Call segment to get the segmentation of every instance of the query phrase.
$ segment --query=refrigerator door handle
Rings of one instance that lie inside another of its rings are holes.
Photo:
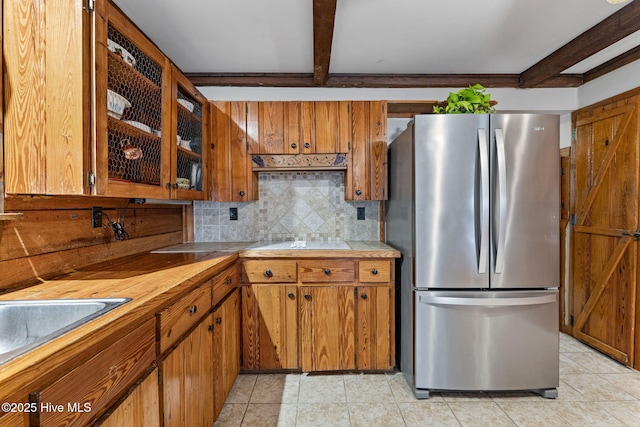
[[[423,304],[457,306],[514,306],[537,305],[556,303],[557,297],[554,293],[553,295],[513,298],[480,298],[458,297],[433,296],[425,295],[419,295],[419,302]]]
[[[480,162],[481,199],[480,208],[480,235],[478,263],[478,274],[486,274],[487,259],[489,246],[486,242],[489,236],[489,172],[488,174],[489,167],[488,162],[489,160],[487,143],[486,130],[483,128],[478,129],[478,142]]]
[[[499,202],[498,213],[498,230],[496,254],[494,271],[497,275],[503,272],[505,253],[506,223],[507,201],[507,189],[505,145],[503,131],[502,129],[495,129],[498,180],[497,184],[499,188],[498,191]]]

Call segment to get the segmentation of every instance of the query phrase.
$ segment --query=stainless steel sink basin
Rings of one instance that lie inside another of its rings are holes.
[[[69,299],[47,300],[22,300],[0,301],[0,365],[77,327],[131,300],[130,298],[110,298],[108,299]]]

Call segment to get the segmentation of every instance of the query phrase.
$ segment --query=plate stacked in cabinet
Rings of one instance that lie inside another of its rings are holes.
[[[175,157],[176,161],[176,184],[177,189],[189,189],[198,191],[202,191],[202,127],[203,105],[192,97],[178,85],[177,100],[177,133],[176,137],[177,153]]]

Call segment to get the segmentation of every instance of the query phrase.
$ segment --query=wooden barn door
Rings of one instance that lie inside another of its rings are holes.
[[[572,150],[573,168],[573,190],[572,211],[575,215],[574,235],[572,241],[572,316],[574,336],[627,365],[633,365],[635,306],[637,263],[638,195],[638,114],[636,106],[637,97],[632,97],[608,104],[575,112],[573,118],[576,135]]]

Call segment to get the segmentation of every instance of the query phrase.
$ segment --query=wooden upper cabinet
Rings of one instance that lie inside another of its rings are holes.
[[[171,167],[170,182],[172,198],[201,200],[208,197],[208,171],[207,154],[211,151],[209,147],[208,116],[209,112],[208,101],[176,67],[172,65],[172,83],[171,94],[172,104],[170,146],[171,144]]]
[[[185,133],[185,151],[176,147],[177,127],[187,122],[188,115],[177,106],[177,99],[193,100],[192,116],[198,116],[198,104],[204,106],[204,99],[176,68],[173,73],[170,61],[120,10],[108,1],[93,2],[95,10],[85,11],[86,2],[78,0],[63,2],[15,0],[3,4],[5,131],[4,138],[6,171],[5,192],[14,194],[97,195],[125,197],[203,199],[207,193],[205,176],[206,170],[193,166],[199,163],[206,164],[206,160],[192,148],[199,142],[196,129]],[[201,189],[189,189],[191,181],[202,182]],[[193,120],[206,127],[206,117]],[[202,108],[199,114],[206,114],[206,108]],[[202,127],[200,139],[206,133]]]
[[[248,110],[248,134],[252,136],[249,141],[249,152],[257,154],[318,154],[347,153],[349,149],[350,131],[351,127],[350,118],[350,102],[330,101],[293,101],[289,102],[250,102]]]
[[[284,139],[285,117],[285,102],[258,102],[258,151],[255,153],[264,154],[282,154],[286,152],[284,144],[285,138]]]
[[[96,139],[95,143],[96,159],[96,194],[113,196],[134,197],[169,198],[172,190],[171,171],[171,148],[170,137],[174,133],[171,127],[171,95],[172,91],[171,66],[168,58],[149,40],[118,9],[108,2],[96,2]]]
[[[315,152],[314,112],[314,103],[294,101],[294,102],[284,102],[285,116],[285,154],[296,154],[300,153],[307,154]]]
[[[257,173],[252,171],[251,158],[249,152],[249,142],[250,138],[248,118],[249,105],[256,103],[236,102],[222,102],[210,102],[211,110],[211,133],[212,157],[211,166],[213,187],[212,192],[212,200],[217,201],[235,202],[257,200],[258,196],[257,189]]]
[[[4,108],[4,134],[5,188],[7,193],[38,194],[88,194],[89,189],[86,182],[90,158],[89,144],[90,136],[90,68],[91,48],[89,15],[83,12],[84,1],[55,2],[42,0],[12,0],[3,3]]]
[[[386,101],[353,101],[351,105],[351,141],[349,153],[350,157],[345,186],[345,200],[384,200],[388,199],[387,184],[387,153],[386,130]]]

